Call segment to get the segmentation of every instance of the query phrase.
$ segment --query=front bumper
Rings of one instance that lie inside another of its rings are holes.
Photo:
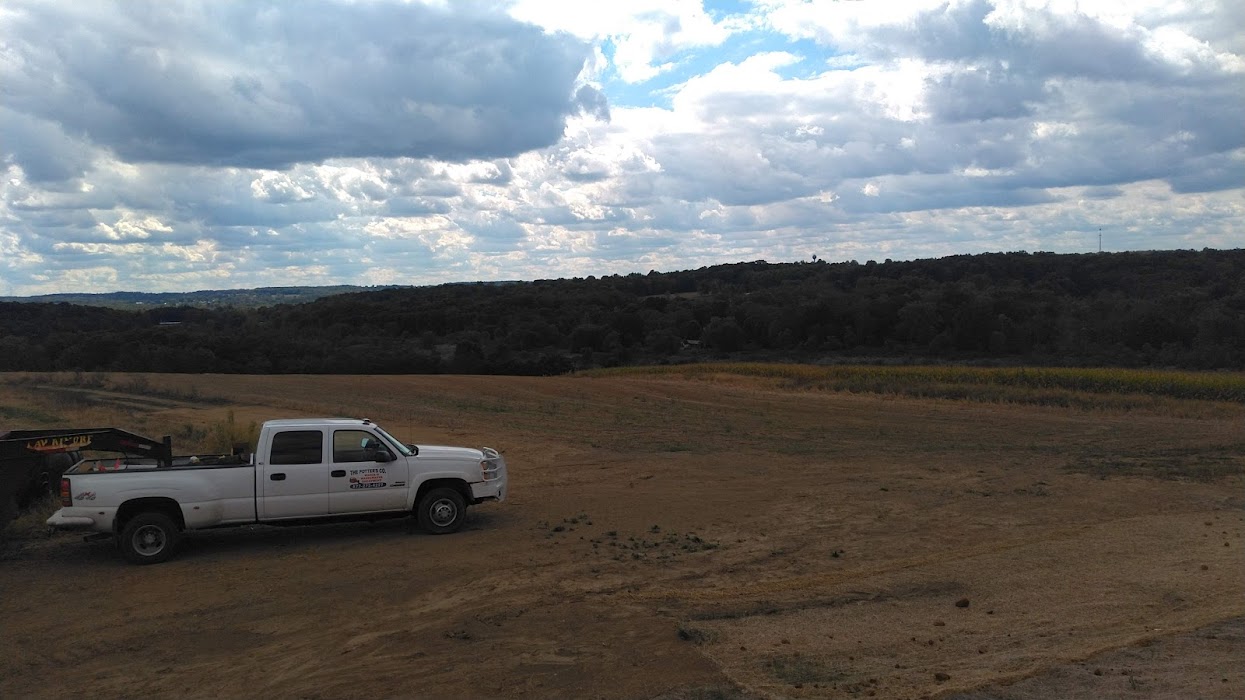
[[[477,482],[470,485],[474,502],[493,501],[501,502],[505,500],[507,489],[506,478],[485,482]]]
[[[488,464],[488,468],[484,470],[485,481],[471,483],[473,502],[492,501],[503,502],[508,492],[508,474],[506,462],[497,451],[489,448],[483,448],[483,452],[486,458],[482,465]]]

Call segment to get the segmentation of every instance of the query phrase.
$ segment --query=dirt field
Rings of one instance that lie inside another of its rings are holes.
[[[248,528],[195,533],[178,560],[152,567],[127,566],[107,543],[84,543],[76,535],[9,539],[0,562],[0,697],[290,697],[844,698],[1245,697],[1245,412],[1238,407],[1151,413],[1097,412],[797,391],[758,380],[695,381],[671,378],[305,377],[151,377],[153,388],[230,398],[231,406],[164,398],[150,411],[125,392],[33,392],[27,387],[0,384],[0,403],[10,417],[112,424],[148,433],[219,422],[231,409],[239,422],[303,414],[372,417],[404,440],[499,447],[509,461],[512,491],[506,503],[472,509],[466,531],[442,538],[410,532],[404,521],[295,528]],[[56,401],[42,408],[31,402],[53,393]]]

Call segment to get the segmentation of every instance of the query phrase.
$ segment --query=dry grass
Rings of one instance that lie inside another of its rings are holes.
[[[31,504],[25,512],[21,513],[6,527],[0,527],[0,560],[16,554],[24,542],[46,539],[50,536],[50,530],[46,523],[47,519],[60,507],[60,502],[49,496]]]
[[[209,391],[202,391],[199,385],[193,382],[187,385],[166,383],[162,378],[169,375],[129,373],[87,372],[61,372],[57,373],[3,373],[3,383],[15,387],[37,388],[46,391],[55,391],[59,388],[69,389],[76,392],[89,391],[99,394],[117,393],[139,396],[158,402],[162,400],[193,402],[203,405],[224,405],[230,403],[227,398],[216,395]]]
[[[988,402],[1060,406],[1087,409],[1166,409],[1173,400],[1245,405],[1245,372],[1202,372],[1097,368],[994,368],[943,366],[801,365],[753,363],[710,363],[683,365],[615,368],[586,372],[587,376],[674,376],[707,380],[724,375],[771,379],[781,387]]]

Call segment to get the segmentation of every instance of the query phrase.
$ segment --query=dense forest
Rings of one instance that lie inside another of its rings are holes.
[[[588,367],[697,361],[721,358],[807,362],[874,361],[1245,369],[1245,249],[1071,255],[1011,253],[883,263],[738,263],[689,271],[507,283],[385,289],[329,296],[306,303],[253,308],[200,308],[187,306],[130,311],[68,304],[0,302],[0,370],[39,371],[55,370],[254,373],[449,373],[552,374]]]
[[[280,304],[304,303],[327,296],[380,288],[394,288],[390,285],[379,287],[363,287],[351,285],[313,287],[303,286],[279,287],[265,287],[250,289],[208,290],[189,292],[159,292],[62,293],[28,297],[0,297],[0,302],[11,301],[56,303],[57,302],[122,309],[140,309],[144,307],[160,307],[177,306],[250,308]]]

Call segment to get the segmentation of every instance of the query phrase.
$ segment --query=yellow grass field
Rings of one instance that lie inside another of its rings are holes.
[[[552,378],[429,376],[0,375],[0,427],[113,425],[153,436],[171,434],[179,451],[218,449],[266,418],[316,415],[370,417],[406,441],[497,447],[509,461],[512,492],[506,503],[472,509],[465,531],[440,538],[410,531],[405,521],[285,528],[251,527],[195,533],[178,559],[153,567],[130,567],[106,544],[46,533],[28,516],[0,544],[0,697],[541,698],[1037,698],[1245,698],[1245,404],[1237,375],[1050,375],[954,376],[902,368],[886,378],[860,370],[749,365],[616,371]]]

